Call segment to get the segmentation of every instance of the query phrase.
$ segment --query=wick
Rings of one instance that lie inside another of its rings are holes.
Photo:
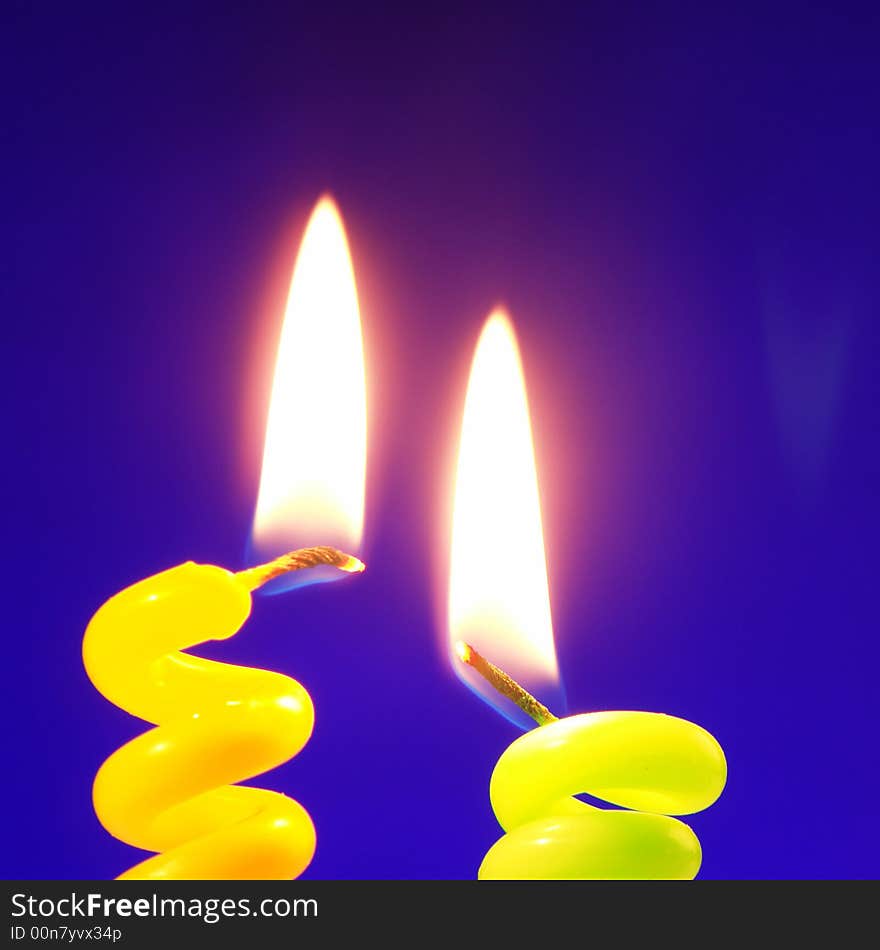
[[[291,551],[265,564],[237,572],[235,576],[241,580],[250,590],[255,590],[280,575],[294,571],[325,565],[333,566],[347,573],[356,573],[364,570],[365,566],[360,560],[335,548],[327,546],[318,546]]]
[[[489,661],[467,643],[458,640],[455,646],[456,653],[461,661],[469,665],[479,673],[500,693],[512,701],[539,725],[543,725],[556,721],[557,717],[533,696],[507,674]]]

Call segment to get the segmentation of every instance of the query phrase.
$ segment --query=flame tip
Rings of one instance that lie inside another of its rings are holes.
[[[319,210],[326,210],[332,212],[341,219],[341,215],[338,203],[333,194],[329,191],[324,191],[319,196],[314,206],[312,214],[316,214]]]
[[[504,304],[500,303],[495,305],[491,311],[485,322],[484,329],[497,324],[502,325],[512,333],[514,333],[514,327],[512,318],[508,309]]]

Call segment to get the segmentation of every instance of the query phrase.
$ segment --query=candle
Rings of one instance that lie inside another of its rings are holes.
[[[181,652],[208,640],[226,640],[237,633],[251,613],[251,591],[288,572],[323,566],[351,573],[364,569],[360,560],[325,546],[294,552],[270,563],[235,574],[218,566],[187,562],[136,583],[110,598],[92,617],[83,640],[83,660],[91,682],[108,700],[126,711],[157,726],[112,753],[99,770],[92,789],[97,818],[112,835],[133,846],[158,853],[119,876],[124,879],[288,879],[298,876],[311,861],[317,836],[307,811],[297,802],[279,793],[233,784],[277,766],[298,754],[311,735],[315,715],[309,694],[300,683],[279,673],[224,664]]]
[[[534,719],[540,726],[514,741],[498,760],[490,780],[490,801],[504,834],[487,853],[478,871],[481,879],[506,878],[694,878],[701,864],[700,843],[690,827],[673,817],[703,810],[720,795],[726,780],[726,763],[719,743],[701,727],[676,717],[641,711],[595,712],[558,719],[542,701],[550,697],[561,708],[564,703],[554,645],[535,464],[524,377],[513,327],[505,312],[495,311],[487,321],[474,356],[465,405],[454,498],[447,623],[453,665],[460,677],[486,700],[518,724]],[[584,792],[624,810],[598,808],[572,797]],[[502,658],[497,667],[474,644],[495,659]]]
[[[315,850],[315,830],[305,808],[284,795],[234,784],[283,763],[298,753],[310,737],[315,716],[309,695],[299,683],[278,673],[227,665],[180,652],[205,641],[228,639],[240,629],[251,611],[251,592],[330,580],[364,568],[360,561],[336,549],[358,550],[362,536],[366,453],[366,404],[360,319],[353,270],[341,216],[332,200],[324,196],[312,211],[297,255],[278,347],[248,560],[270,561],[235,574],[216,566],[185,563],[135,584],[105,602],[91,620],[83,644],[84,663],[92,682],[112,703],[158,726],[115,752],[99,770],[92,793],[97,816],[111,834],[137,847],[160,853],[121,875],[127,878],[293,878],[305,870]],[[280,553],[320,537],[335,545]]]
[[[341,214],[332,199],[326,195],[318,201],[310,217],[296,259],[278,345],[265,436],[261,474],[248,553],[248,562],[272,559],[289,549],[311,545],[317,538],[340,549],[359,552],[363,532],[367,435],[366,385],[361,322],[353,266]],[[286,574],[265,589],[276,593],[290,587],[335,580],[340,574],[326,565],[311,571]]]

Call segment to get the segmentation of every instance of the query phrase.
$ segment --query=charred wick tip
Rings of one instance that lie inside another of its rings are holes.
[[[289,552],[265,564],[238,572],[236,576],[246,584],[250,590],[255,590],[278,576],[294,571],[325,565],[335,567],[348,573],[362,572],[366,566],[358,559],[331,546],[315,546]]]
[[[469,644],[458,640],[455,644],[455,651],[461,661],[474,669],[498,692],[513,702],[540,726],[558,720],[556,716],[545,706],[505,672],[493,664]]]

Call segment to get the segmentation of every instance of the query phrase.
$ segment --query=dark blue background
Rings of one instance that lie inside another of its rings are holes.
[[[609,2],[574,15],[546,4],[492,15],[447,6],[405,17],[285,4],[183,12],[75,12],[67,5],[5,4],[3,16],[3,319],[5,346],[4,875],[112,877],[137,857],[105,833],[90,810],[90,779],[105,756],[142,727],[95,693],[80,666],[81,632],[100,602],[130,582],[188,558],[238,567],[253,511],[273,353],[295,248],[312,203],[324,188],[336,193],[350,232],[367,342],[371,422],[365,576],[259,601],[245,632],[210,655],[291,672],[309,688],[318,709],[317,729],[305,752],[262,782],[301,799],[319,827],[313,877],[471,877],[498,831],[486,795],[491,766],[515,732],[457,682],[444,661],[436,622],[449,469],[472,347],[488,309],[503,298],[519,327],[533,408],[557,641],[572,711],[640,707],[686,716],[714,731],[729,755],[730,783],[718,804],[692,820],[704,844],[703,877],[877,876],[877,422],[878,20],[852,8],[663,12]]]

